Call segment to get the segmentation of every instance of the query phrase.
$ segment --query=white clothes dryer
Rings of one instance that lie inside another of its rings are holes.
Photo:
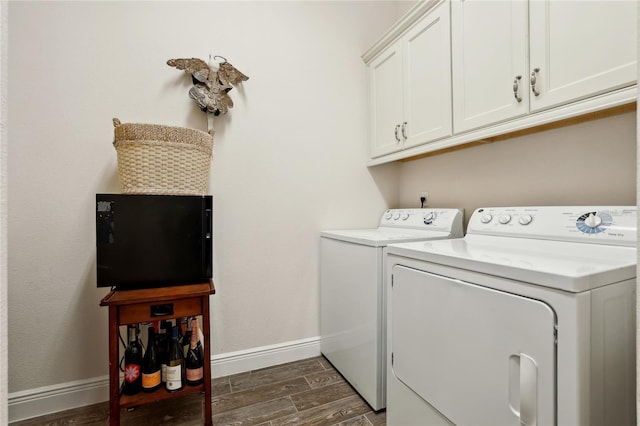
[[[384,254],[388,243],[442,239],[462,236],[463,211],[455,209],[430,209],[395,209],[385,211],[380,219],[379,228],[323,231],[320,240],[320,316],[321,352],[375,411],[385,407],[386,386],[386,329],[384,271]]]
[[[637,214],[635,207],[516,207],[479,209],[471,216],[465,238],[438,241],[393,244],[387,247],[388,323],[388,371],[387,424],[395,426],[442,425],[635,425],[635,305]]]

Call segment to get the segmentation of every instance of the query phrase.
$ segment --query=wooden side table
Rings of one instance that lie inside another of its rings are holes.
[[[120,409],[137,406],[183,395],[204,391],[205,416],[204,425],[212,426],[210,344],[210,321],[209,296],[215,293],[213,281],[203,283],[130,290],[113,290],[101,300],[100,306],[109,306],[109,380],[110,396],[109,409],[111,426],[120,425]],[[168,392],[164,387],[152,393],[141,392],[135,395],[129,396],[121,393],[119,381],[119,326],[144,322],[199,315],[203,316],[202,331],[205,338],[204,347],[204,383],[198,386],[185,386],[177,392]]]

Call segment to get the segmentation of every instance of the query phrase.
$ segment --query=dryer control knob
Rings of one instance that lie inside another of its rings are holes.
[[[404,221],[406,221],[409,217],[410,216],[409,213],[406,212],[401,215],[401,219]]]
[[[493,218],[491,214],[487,213],[481,216],[481,222],[485,224],[489,223],[492,219]]]
[[[499,222],[502,224],[506,224],[510,222],[511,218],[511,216],[507,214],[503,215],[502,214],[499,218]]]
[[[398,212],[396,212],[393,217],[394,220],[398,220],[400,217],[400,213]]]
[[[392,218],[392,214],[391,211],[387,211],[384,216],[384,217],[386,220],[390,220]]]
[[[521,225],[527,225],[531,223],[533,218],[532,217],[531,215],[525,214],[520,217],[518,221]]]
[[[434,221],[436,217],[436,213],[434,212],[427,212],[429,213],[425,213],[423,217],[425,223],[429,222],[430,223]]]
[[[590,228],[596,228],[602,224],[602,218],[599,216],[592,213],[584,220],[584,224]]]

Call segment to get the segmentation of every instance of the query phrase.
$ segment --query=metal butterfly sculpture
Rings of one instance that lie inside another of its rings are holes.
[[[250,79],[234,67],[224,58],[216,55],[213,59],[220,58],[224,61],[218,64],[218,71],[214,70],[204,61],[198,58],[182,59],[171,59],[167,61],[168,65],[191,74],[193,85],[189,91],[189,95],[197,104],[201,110],[212,113],[216,116],[227,113],[229,108],[233,108],[233,103],[228,93],[233,87],[231,86]]]

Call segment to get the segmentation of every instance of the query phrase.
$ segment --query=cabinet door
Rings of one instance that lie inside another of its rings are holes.
[[[431,11],[403,36],[404,54],[404,107],[403,136],[405,148],[418,145],[452,135],[451,114],[451,94],[450,17],[449,2],[444,2]]]
[[[535,77],[535,85],[530,86],[540,94],[531,93],[531,109],[534,111],[558,105],[633,84],[636,80],[637,54],[637,39],[638,1],[565,1],[539,0],[529,2],[530,14],[530,63],[529,76]]]
[[[371,124],[371,157],[375,157],[390,153],[401,149],[402,100],[402,43],[398,41],[383,51],[369,66],[369,72]]]
[[[527,3],[522,1],[501,1],[457,0],[452,2],[452,18],[453,114],[454,132],[458,133],[524,115],[528,113],[529,84],[527,59],[528,55],[527,36],[528,24]]]

